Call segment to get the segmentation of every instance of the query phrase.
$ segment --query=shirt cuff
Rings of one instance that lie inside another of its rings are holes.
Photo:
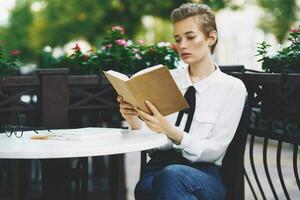
[[[183,132],[183,136],[180,144],[179,145],[173,144],[173,147],[177,149],[184,149],[188,147],[189,147],[189,146],[191,139],[191,135],[185,132]]]

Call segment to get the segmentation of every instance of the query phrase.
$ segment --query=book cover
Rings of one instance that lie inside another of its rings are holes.
[[[160,112],[161,114],[165,116],[184,109],[188,107],[188,105],[185,99],[181,93],[167,67],[163,65],[158,65],[139,71],[130,78],[123,74],[112,70],[104,71],[105,75],[119,95],[123,96],[124,100],[146,112],[151,113],[145,103],[146,100],[150,101]]]

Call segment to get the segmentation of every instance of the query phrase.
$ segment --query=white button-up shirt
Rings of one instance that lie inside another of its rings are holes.
[[[169,143],[157,149],[166,150],[173,148],[182,153],[182,156],[192,162],[209,162],[217,165],[221,165],[225,152],[235,133],[241,117],[247,93],[246,89],[242,81],[234,77],[221,72],[218,67],[212,74],[193,85],[189,77],[188,67],[181,69],[176,69],[170,71],[182,94],[184,94],[189,86],[194,86],[196,90],[196,108],[189,133],[184,132],[182,140],[180,145],[176,145],[169,139]],[[178,112],[165,117],[174,124],[175,124],[177,118]],[[179,128],[183,131],[187,118],[187,114],[184,114],[183,118],[181,121]],[[144,123],[142,129],[149,130]]]

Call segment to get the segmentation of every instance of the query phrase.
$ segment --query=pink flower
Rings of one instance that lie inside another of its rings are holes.
[[[290,32],[295,33],[300,33],[300,29],[294,29],[290,30]]]
[[[125,34],[125,31],[123,27],[121,26],[113,26],[112,29],[112,31],[117,31],[121,33],[121,34]]]
[[[129,45],[127,43],[126,40],[122,39],[117,39],[119,40],[115,40],[115,43],[121,46],[124,46],[125,47]]]
[[[108,44],[104,47],[108,48],[112,48],[112,44]]]
[[[81,49],[77,43],[75,46],[75,47],[72,48],[72,50],[78,51],[82,50]]]
[[[13,56],[19,56],[21,52],[19,51],[21,50],[15,49],[13,50],[9,53]]]
[[[138,40],[137,42],[139,43],[137,44],[144,45],[144,40]]]

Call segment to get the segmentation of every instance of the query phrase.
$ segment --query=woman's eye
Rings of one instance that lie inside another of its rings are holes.
[[[191,36],[193,37],[187,37],[188,40],[191,40],[195,38],[195,36]]]
[[[180,41],[180,39],[175,39],[175,43],[179,43]]]

